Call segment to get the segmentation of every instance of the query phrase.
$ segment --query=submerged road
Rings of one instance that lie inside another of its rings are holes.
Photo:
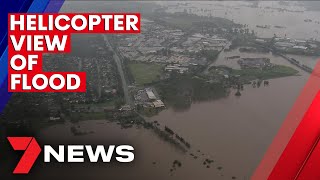
[[[279,56],[280,56],[291,63],[292,64],[299,68],[300,69],[308,73],[312,73],[313,69],[300,63],[299,61],[294,60],[286,55],[278,52],[278,51],[275,50],[275,48],[271,48],[264,45],[258,44],[256,42],[256,46],[257,45],[266,49],[267,49],[273,53]]]
[[[118,54],[117,51],[115,51],[109,42],[106,35],[103,35],[103,37],[107,47],[113,52],[113,57],[116,63],[117,68],[120,75],[121,80],[122,84],[122,87],[124,92],[124,96],[126,104],[131,106],[132,107],[134,103],[129,93],[129,91],[127,83],[122,66],[122,64],[121,59],[120,59]]]

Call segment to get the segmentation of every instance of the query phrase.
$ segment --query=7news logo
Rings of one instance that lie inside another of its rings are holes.
[[[95,163],[100,161],[105,163],[109,163],[115,152],[116,156],[115,158],[117,162],[125,163],[133,162],[134,158],[133,147],[129,145],[109,145],[107,150],[104,145],[97,145],[94,150],[93,145],[59,145],[58,152],[50,145],[44,145],[43,151],[44,153],[44,162],[47,163],[51,162],[51,156],[55,158],[59,162],[71,162],[84,163],[85,161],[84,152],[86,152],[89,161]],[[42,150],[40,146],[34,137],[6,137],[14,150],[19,151],[24,151],[23,155],[14,169],[13,174],[28,174],[30,170],[33,166],[36,161]]]
[[[28,174],[30,170],[35,162],[41,151],[41,149],[35,138],[31,137],[8,137],[8,141],[9,141],[14,150],[21,150],[25,151],[17,165],[13,172],[15,174]]]

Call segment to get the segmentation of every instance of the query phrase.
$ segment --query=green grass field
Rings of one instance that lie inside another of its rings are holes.
[[[151,83],[154,81],[158,81],[163,70],[163,66],[158,64],[140,63],[129,63],[129,68],[134,78],[136,84],[138,85],[142,85],[146,84]]]
[[[253,69],[255,68],[250,69],[236,70],[233,69],[231,73],[233,75],[239,75],[243,78],[250,80],[257,79],[270,79],[282,77],[297,75],[299,71],[298,71],[293,68],[287,66],[279,65],[275,65],[275,66],[269,69],[263,69],[265,70],[257,69]]]

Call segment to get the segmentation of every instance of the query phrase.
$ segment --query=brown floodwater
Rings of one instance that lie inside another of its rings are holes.
[[[189,13],[205,16],[221,17],[232,20],[236,23],[244,24],[248,25],[249,29],[254,30],[259,37],[271,38],[275,34],[281,37],[287,36],[288,37],[300,39],[308,39],[310,38],[319,40],[320,36],[320,11],[309,11],[302,6],[298,1],[289,2],[289,6],[280,4],[279,1],[260,1],[259,3],[240,1],[200,1],[195,2],[189,1],[185,3],[182,3],[178,1],[174,2],[157,2],[165,7],[168,7],[167,12],[182,12],[186,11]],[[257,25],[262,26],[271,26],[268,28],[258,28]],[[320,2],[314,2],[314,6],[320,6]],[[312,22],[304,22],[308,19],[312,20]],[[281,28],[276,27],[281,25]]]
[[[150,130],[135,128],[125,129],[121,129],[120,126],[114,123],[110,123],[105,120],[92,120],[77,123],[76,126],[82,131],[88,132],[92,131],[95,133],[81,136],[75,136],[71,133],[70,128],[74,124],[68,123],[59,125],[55,125],[47,128],[40,132],[37,136],[42,137],[37,140],[49,144],[54,144],[58,142],[60,144],[101,144],[105,145],[114,144],[131,144],[135,149],[135,159],[133,163],[123,164],[112,163],[112,164],[104,163],[96,164],[92,163],[78,164],[66,164],[53,165],[49,164],[33,169],[33,174],[32,179],[42,179],[45,177],[55,178],[53,177],[61,178],[86,179],[90,178],[99,179],[154,179],[158,180],[169,179],[194,179],[198,178],[205,179],[228,179],[232,178],[222,170],[215,169],[222,165],[216,162],[209,169],[202,165],[205,158],[213,158],[207,154],[202,157],[202,153],[192,152],[200,157],[196,160],[188,154],[182,152],[172,145],[161,139]],[[179,160],[183,165],[174,171],[170,172],[174,160]]]
[[[250,85],[245,85],[240,97],[234,96],[235,91],[233,89],[229,96],[218,100],[193,103],[189,109],[177,112],[170,107],[153,117],[147,120],[152,121],[158,121],[162,126],[166,125],[176,132],[190,143],[192,147],[191,152],[183,153],[167,142],[162,140],[150,130],[133,128],[129,129],[121,129],[119,125],[102,120],[98,121],[89,121],[79,122],[80,129],[87,131],[94,131],[94,133],[82,136],[74,136],[70,130],[71,124],[56,125],[42,130],[39,134],[41,141],[48,143],[59,141],[59,142],[113,144],[129,144],[135,146],[135,162],[130,164],[99,164],[53,165],[49,168],[37,168],[36,179],[41,179],[46,176],[53,177],[73,178],[116,179],[153,179],[157,180],[172,179],[181,179],[190,180],[199,179],[203,180],[222,179],[231,179],[232,175],[240,179],[248,179],[254,171],[277,132],[286,116],[309,76],[306,72],[300,71],[299,76],[294,76],[270,80],[270,85],[254,88]],[[304,26],[309,25],[302,20],[311,13],[313,20],[319,17],[316,12],[305,12],[300,18],[295,19],[296,14],[282,12],[268,17],[269,10],[262,11],[258,8],[250,8],[246,6],[235,8],[235,3],[231,4],[232,8],[225,13],[226,6],[210,6],[200,3],[196,6],[217,9],[211,13],[218,16],[230,17],[236,22],[245,23],[256,30],[260,36],[273,36],[271,30],[255,29],[257,23],[270,24],[272,19],[273,25],[286,25],[286,33],[274,29],[277,33],[286,34],[299,38],[320,37],[314,30],[319,25],[313,24],[310,28]],[[226,60],[225,57],[237,55],[244,57],[269,57],[273,63],[295,67],[282,58],[268,53],[261,54],[247,53],[241,53],[237,50],[229,52],[223,52],[215,63],[211,65],[227,65],[234,68],[240,68],[235,60]],[[292,56],[304,64],[314,66],[317,58],[312,57]],[[174,159],[182,162],[182,167],[170,173]],[[208,169],[202,164],[205,158],[213,159],[214,163]],[[195,160],[189,153],[193,153],[199,157]],[[246,12],[239,15],[238,11]],[[275,15],[282,18],[274,19]],[[74,6],[73,11],[78,10]],[[219,171],[217,167],[223,167]],[[287,24],[283,23],[289,19]],[[253,22],[250,18],[254,18]]]
[[[169,143],[158,137],[153,131],[140,128],[121,129],[119,125],[109,123],[105,120],[97,121],[85,121],[78,124],[82,130],[89,132],[94,130],[94,133],[82,136],[74,136],[70,130],[71,124],[56,125],[43,130],[40,134],[44,142],[48,143],[59,140],[59,143],[67,142],[117,144],[129,144],[135,146],[136,158],[134,163],[126,165],[101,164],[97,165],[90,164],[78,166],[66,166],[46,168],[37,175],[41,178],[45,173],[60,172],[67,177],[84,177],[126,179],[130,177],[142,179],[193,179],[197,178],[206,179],[231,179],[232,175],[240,179],[247,179],[254,171],[277,132],[308,78],[308,73],[300,71],[298,76],[287,77],[270,80],[270,85],[255,88],[250,85],[245,85],[240,97],[234,95],[236,91],[232,90],[228,97],[217,100],[193,103],[189,109],[178,112],[171,108],[166,109],[147,121],[158,121],[162,126],[166,125],[189,142],[192,147],[189,153],[184,153]],[[229,52],[223,52],[213,65],[222,65],[226,62],[230,67],[237,66],[236,60],[226,60],[225,57],[236,55],[243,57],[269,57],[273,63],[295,67],[281,57],[274,56],[270,53],[258,54],[241,53],[237,50]],[[174,159],[182,162],[182,167],[170,173]],[[208,168],[202,164],[206,158],[213,159],[214,163]],[[197,159],[193,158],[190,153],[197,155]],[[223,170],[217,170],[220,166]]]
[[[252,85],[245,85],[240,97],[234,95],[236,91],[234,89],[227,98],[207,102],[195,103],[187,110],[183,112],[177,112],[170,108],[150,119],[158,121],[162,124],[165,124],[184,137],[193,145],[209,153],[219,162],[225,166],[225,169],[241,177],[249,177],[254,171],[277,132],[308,78],[310,74],[300,71],[298,76],[294,76],[275,79],[270,80],[270,85],[257,88],[252,87]],[[266,57],[270,58],[272,63],[286,65],[296,68],[282,57],[274,56],[270,53],[259,54],[247,53],[241,53],[237,50],[229,52],[223,52],[218,59],[213,65],[225,65],[236,68],[238,67],[237,60],[226,60],[225,57],[239,55],[242,57]],[[309,64],[315,64],[314,62]]]

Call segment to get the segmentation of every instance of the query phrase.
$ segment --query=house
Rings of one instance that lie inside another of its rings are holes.
[[[147,95],[150,100],[156,100],[157,99],[155,95],[152,90],[153,89],[146,89],[146,91]]]
[[[153,102],[154,107],[157,108],[165,107],[164,103],[160,100],[157,100]]]

